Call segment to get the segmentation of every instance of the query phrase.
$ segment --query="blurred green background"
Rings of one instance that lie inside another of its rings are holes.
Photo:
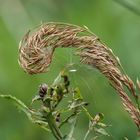
[[[55,21],[73,23],[81,26],[85,25],[91,29],[96,34],[111,48],[120,59],[124,68],[133,80],[136,81],[136,79],[140,74],[140,60],[139,62],[140,54],[140,17],[130,11],[117,3],[113,0],[0,0],[0,94],[11,94],[22,100],[28,105],[29,105],[32,98],[37,92],[39,84],[43,82],[51,83],[63,67],[71,62],[78,63],[74,68],[78,71],[71,74],[71,80],[74,86],[78,86],[81,90],[83,95],[88,102],[90,102],[89,110],[95,114],[99,112],[104,113],[105,117],[104,122],[113,126],[107,129],[111,136],[110,138],[106,137],[99,138],[102,140],[124,140],[124,136],[131,140],[138,140],[137,129],[127,113],[123,109],[122,105],[118,96],[114,90],[109,85],[106,79],[96,70],[80,64],[77,57],[73,56],[73,50],[65,49],[58,49],[55,53],[54,59],[49,72],[45,74],[33,75],[31,76],[26,74],[19,66],[17,61],[18,57],[18,45],[24,34],[31,28],[43,22]],[[24,113],[18,112],[12,104],[0,98],[0,140],[54,140],[51,134],[47,133],[38,126],[31,123],[27,118]],[[88,123],[85,117],[81,117],[77,126],[77,130],[75,133],[78,140],[82,139],[85,132],[88,126]],[[140,5],[140,0],[134,0],[139,7]]]

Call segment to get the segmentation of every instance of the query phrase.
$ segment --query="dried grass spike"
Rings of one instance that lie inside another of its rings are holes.
[[[83,28],[75,25],[60,23],[49,23],[42,25],[35,30],[36,31],[29,32],[25,35],[24,39],[21,41],[19,49],[19,63],[20,65],[24,70],[25,71],[30,74],[35,74],[45,72],[47,71],[50,64],[51,64],[53,53],[57,47],[72,47],[76,48],[76,54],[80,56],[81,58],[81,62],[87,64],[91,65],[93,67],[97,68],[109,81],[114,88],[118,93],[120,97],[125,109],[130,115],[130,116],[137,126],[139,129],[140,127],[140,112],[139,108],[137,108],[136,104],[132,102],[132,101],[126,93],[125,90],[124,86],[126,86],[129,90],[132,95],[136,100],[135,86],[132,80],[123,72],[122,71],[123,69],[119,60],[114,54],[111,49],[101,42],[99,38],[95,35],[87,28],[83,27]],[[138,88],[139,86],[139,81],[138,83]]]

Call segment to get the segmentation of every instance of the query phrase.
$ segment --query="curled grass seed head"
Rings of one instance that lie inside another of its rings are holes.
[[[121,66],[119,59],[114,55],[111,49],[101,42],[99,38],[86,28],[68,24],[58,23],[49,23],[42,25],[39,27],[34,31],[30,32],[31,31],[28,32],[20,43],[19,48],[19,62],[20,66],[24,69],[24,71],[30,74],[35,74],[45,72],[49,69],[48,68],[52,61],[53,54],[55,49],[59,47],[72,47],[76,48],[76,54],[80,56],[81,58],[81,62],[92,66],[96,68],[108,79],[111,84],[117,91],[118,92],[124,106],[125,110],[127,110],[132,118],[136,125],[140,128],[140,113],[139,109],[135,106],[129,97],[126,93],[123,86],[126,86],[129,90],[131,94],[135,97],[136,95],[135,91],[135,87],[132,80],[125,74],[120,70]]]

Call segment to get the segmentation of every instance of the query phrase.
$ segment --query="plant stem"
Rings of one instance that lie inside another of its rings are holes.
[[[65,119],[59,126],[59,128],[60,128],[70,120],[68,119],[71,119],[74,115],[75,117],[76,113],[74,113],[72,114]]]
[[[54,118],[51,112],[47,115],[47,121],[50,128],[53,134],[57,140],[62,140],[63,138],[63,136],[60,130],[57,126],[54,120]]]
[[[83,106],[82,107],[83,109],[86,114],[89,118],[91,120],[93,120],[93,118],[86,108]]]

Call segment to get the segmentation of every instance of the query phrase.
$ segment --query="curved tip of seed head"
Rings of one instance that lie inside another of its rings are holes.
[[[48,67],[51,62],[52,55],[53,49],[48,47],[45,42],[44,39],[46,36],[42,36],[44,35],[43,31],[42,33],[40,28],[39,30],[34,33],[30,34],[32,33],[29,31],[25,34],[24,38],[20,41],[19,46],[19,58],[18,62],[19,64],[23,69],[26,73],[30,74],[34,74],[46,72]]]

